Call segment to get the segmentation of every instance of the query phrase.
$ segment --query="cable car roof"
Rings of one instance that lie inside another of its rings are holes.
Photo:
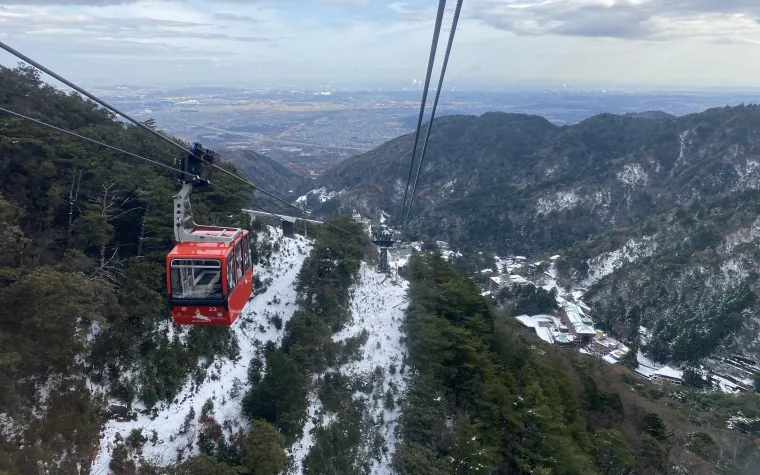
[[[178,243],[169,254],[169,257],[176,258],[180,258],[185,256],[202,257],[222,257],[227,255],[233,248],[234,242],[226,243],[204,242],[187,242],[183,243]]]

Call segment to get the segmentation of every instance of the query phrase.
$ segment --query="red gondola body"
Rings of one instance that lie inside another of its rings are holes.
[[[253,268],[248,231],[237,228],[196,225],[193,221],[189,202],[190,186],[186,185],[175,198],[175,229],[176,245],[166,258],[166,280],[173,321],[178,324],[217,326],[228,326],[234,323],[251,297],[253,288]]]

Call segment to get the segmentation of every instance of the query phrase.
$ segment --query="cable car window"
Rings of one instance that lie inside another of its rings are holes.
[[[244,244],[244,251],[245,265],[245,269],[246,271],[251,268],[252,264],[250,245],[250,241],[247,237],[243,240]]]
[[[236,282],[234,260],[234,254],[231,252],[227,258],[227,273],[228,291],[228,295],[235,288]]]
[[[248,268],[251,267],[251,263],[249,259],[248,258],[248,238],[246,237],[242,237],[244,238],[240,241],[243,243],[243,272],[248,272]]]
[[[244,273],[243,264],[242,244],[242,240],[238,241],[235,247],[236,264],[237,278],[238,280],[242,278]]]
[[[171,285],[172,297],[178,299],[191,299],[222,298],[221,261],[215,260],[173,259],[171,262]]]

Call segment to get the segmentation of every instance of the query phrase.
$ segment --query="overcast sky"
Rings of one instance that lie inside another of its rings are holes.
[[[0,39],[69,78],[89,82],[141,84],[297,83],[318,85],[333,81],[339,86],[411,83],[424,77],[437,0],[0,0]],[[465,0],[447,77],[446,86],[477,83],[507,84],[618,84],[706,86],[760,86],[760,0]],[[449,0],[438,56],[442,57],[456,0]],[[13,66],[17,60],[0,51],[0,65]]]

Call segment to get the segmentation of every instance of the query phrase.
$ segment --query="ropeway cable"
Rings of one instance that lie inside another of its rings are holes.
[[[414,146],[412,152],[410,167],[401,211],[403,215],[406,204],[408,191],[413,171],[413,167],[425,108],[436,52],[444,13],[446,4],[446,0],[439,0],[439,6],[432,40],[426,77],[415,136]]]
[[[168,165],[105,143],[50,124],[16,112],[0,107],[0,111],[19,118],[27,120],[41,126],[49,128],[70,136],[86,141],[147,162],[174,172],[198,178],[196,175],[180,170]],[[340,231],[358,238],[364,239],[364,237],[333,224],[325,221],[324,224]],[[210,185],[232,196],[246,200],[247,198],[218,185],[212,182]],[[278,215],[267,209],[249,201],[249,205],[272,215],[276,216]]]
[[[110,149],[133,157],[167,169],[193,177],[198,177],[190,173],[179,170],[171,166],[136,154],[107,144],[99,141],[53,125],[41,121],[13,111],[0,107],[0,111],[37,124],[57,131]]]
[[[106,108],[130,121],[137,126],[200,160],[201,158],[181,144],[172,139],[140,122],[124,112],[80,87],[20,52],[1,41],[0,42],[0,47],[18,58],[31,64],[40,70],[87,97]],[[299,207],[281,198],[270,192],[263,189],[251,181],[237,175],[216,164],[210,163],[212,167],[252,187],[263,194],[289,206],[302,211]]]
[[[447,65],[452,47],[454,38],[463,1],[464,0],[458,0],[454,14],[446,51],[445,54],[437,89],[427,129],[417,172],[411,194],[409,207],[406,212],[403,229],[405,230],[412,207],[419,177],[422,169],[426,150],[432,127],[446,71]]]

